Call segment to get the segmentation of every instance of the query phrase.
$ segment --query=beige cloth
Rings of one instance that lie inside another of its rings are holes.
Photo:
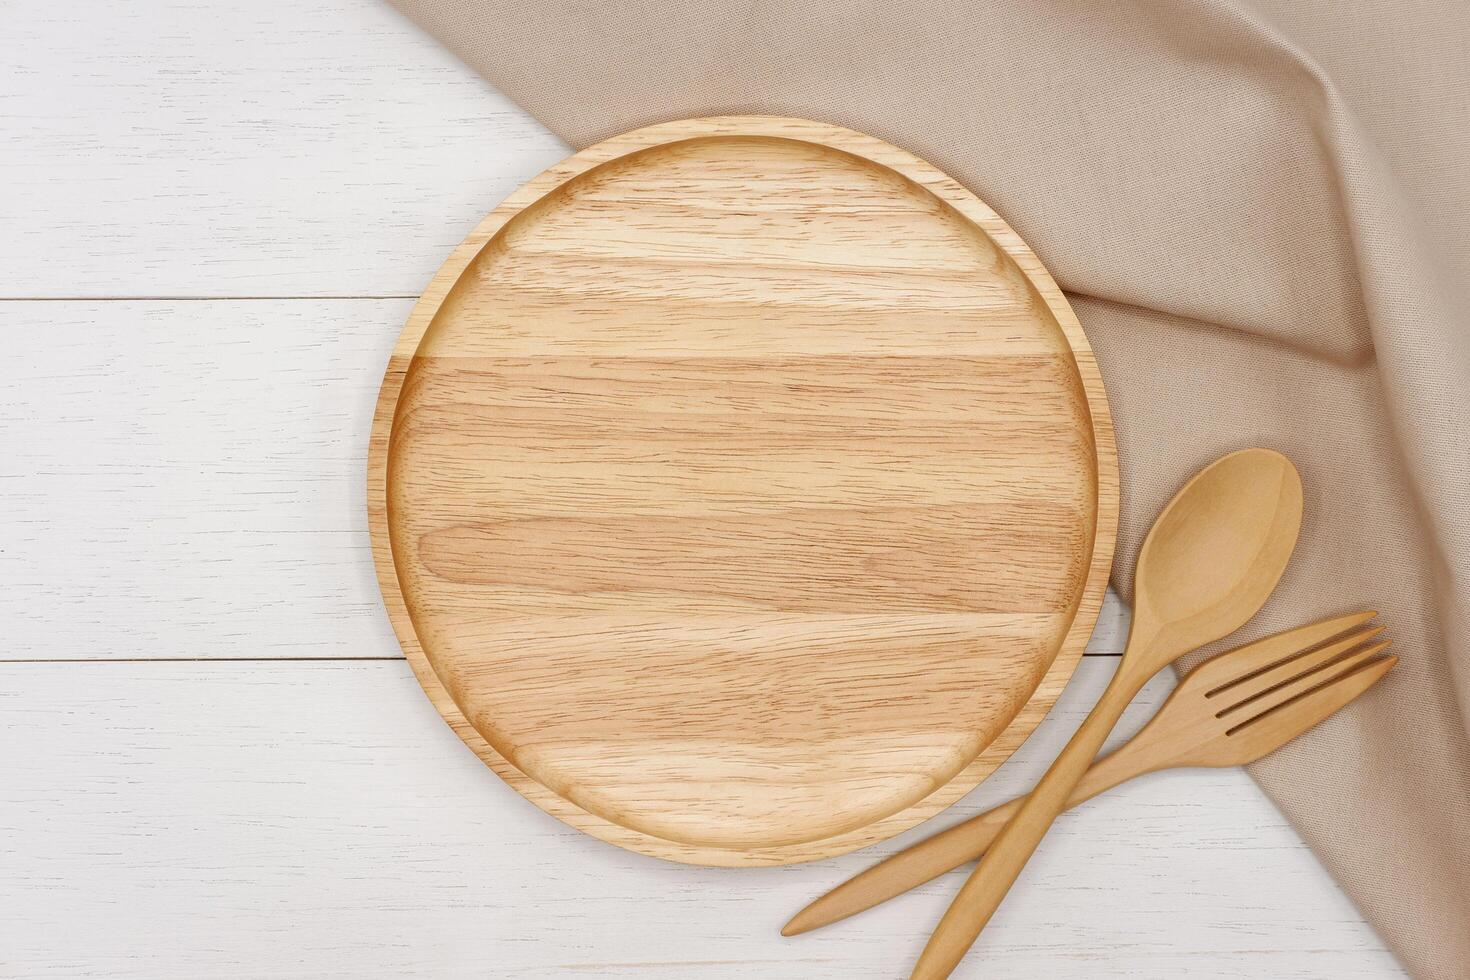
[[[965,183],[1017,228],[1068,291],[1100,358],[1119,432],[1124,498],[1116,582],[1128,593],[1132,558],[1154,514],[1188,474],[1225,451],[1252,444],[1279,448],[1299,463],[1307,490],[1306,526],[1293,564],[1273,601],[1242,638],[1368,605],[1381,610],[1404,661],[1377,691],[1255,768],[1253,772],[1417,977],[1470,978],[1470,448],[1470,4],[1429,0],[1164,0],[1104,3],[1052,0],[960,4],[907,0],[758,3],[535,0],[395,0],[413,17],[574,147],[658,120],[750,111],[823,119],[874,134],[924,157]]]

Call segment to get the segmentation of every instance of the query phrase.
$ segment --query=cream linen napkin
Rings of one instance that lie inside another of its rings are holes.
[[[1100,358],[1119,432],[1124,497],[1117,583],[1127,594],[1135,552],[1152,516],[1188,474],[1223,452],[1254,443],[1284,450],[1300,465],[1309,496],[1302,542],[1277,596],[1247,632],[1252,636],[1370,604],[1382,610],[1404,662],[1377,691],[1252,770],[1417,977],[1463,980],[1470,972],[1470,370],[1470,4],[1400,0],[1184,0],[949,4],[924,0],[639,3],[538,0],[396,0],[399,6],[574,147],[658,120],[748,111],[823,119],[871,133],[927,158],[975,191],[1017,228],[1068,292]]]

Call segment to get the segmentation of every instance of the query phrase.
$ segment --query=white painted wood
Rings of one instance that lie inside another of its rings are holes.
[[[411,301],[0,303],[0,336],[6,337],[9,370],[0,379],[0,487],[7,517],[0,525],[0,613],[11,638],[0,659],[401,656],[382,607],[369,550],[364,483],[369,426],[381,373]]]
[[[0,15],[0,269],[0,296],[104,296],[417,295],[448,253],[509,191],[566,154],[567,148],[380,0],[221,2],[217,0],[97,0],[65,5],[43,0],[7,0]]]
[[[0,611],[13,643],[0,666],[0,977],[543,976],[847,977],[901,975],[959,880],[954,876],[856,921],[791,941],[774,935],[785,914],[873,857],[867,853],[808,867],[739,872],[670,866],[601,845],[542,815],[487,772],[435,716],[402,662],[295,662],[254,658],[400,657],[378,602],[363,526],[361,468],[373,391],[409,304],[414,296],[451,247],[506,193],[565,152],[558,141],[378,0],[8,2],[0,19],[0,330],[8,360],[0,391]],[[1402,976],[1392,959],[1243,772],[1157,775],[1064,818],[966,971],[973,976],[1375,978]],[[1010,764],[954,811],[956,819],[1022,789],[1057,749],[1112,665],[1088,659],[1055,715]],[[4,302],[5,297],[200,297],[252,297],[238,302]],[[1127,620],[1111,595],[1091,652],[1117,652]]]
[[[0,617],[11,631],[0,660],[36,659],[401,656],[382,609],[369,552],[364,499],[365,458],[374,399],[386,359],[412,303],[408,300],[268,300],[191,302],[0,302],[0,336],[7,338],[8,369],[0,378],[0,477],[8,518],[0,524]],[[1091,649],[1112,654],[1122,648],[1123,620],[1111,599]]]
[[[776,935],[781,921],[813,895],[896,845],[813,865],[750,871],[683,867],[633,855],[574,832],[522,800],[481,765],[438,720],[403,663],[91,664],[0,665],[0,922],[0,971],[8,976],[251,977],[477,976],[882,977],[902,975],[960,878],[955,874],[853,921],[789,941]],[[1397,976],[1393,962],[1302,845],[1240,770],[1153,776],[1062,819],[963,976],[1377,978]],[[1089,657],[1056,712],[1014,760],[953,813],[958,816],[1017,791],[1045,765],[1102,687],[1114,661]],[[1143,702],[1156,705],[1168,685],[1151,684]]]

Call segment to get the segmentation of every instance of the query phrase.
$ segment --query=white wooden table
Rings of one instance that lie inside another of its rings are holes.
[[[569,830],[522,800],[485,769],[432,712],[401,657],[377,597],[365,528],[362,471],[375,386],[412,299],[453,245],[512,188],[565,153],[563,145],[378,0],[227,2],[223,0],[5,0],[0,9],[0,552],[0,867],[0,975],[8,977],[882,977],[903,975],[957,883],[953,875],[853,922],[791,941],[777,937],[779,923],[817,892],[872,861],[873,851],[815,865],[745,872],[681,867],[623,852]],[[1162,773],[1064,817],[962,973],[969,976],[1375,978],[1402,976],[1390,954],[1242,771]],[[1122,637],[1123,614],[1113,603],[1063,703],[1016,759],[940,822],[949,822],[1021,790],[1043,767],[1103,685]]]

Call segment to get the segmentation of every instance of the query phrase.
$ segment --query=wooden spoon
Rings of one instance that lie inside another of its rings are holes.
[[[1293,464],[1279,453],[1257,447],[1233,453],[1208,466],[1187,483],[1165,507],[1146,538],[1137,560],[1133,619],[1126,648],[1110,684],[1072,739],[991,845],[939,923],[911,975],[916,980],[941,980],[954,970],[995,911],[1088,768],[1128,703],[1152,676],[1182,654],[1228,635],[1249,620],[1268,599],[1286,566],[1298,536],[1302,510],[1302,486]]]

